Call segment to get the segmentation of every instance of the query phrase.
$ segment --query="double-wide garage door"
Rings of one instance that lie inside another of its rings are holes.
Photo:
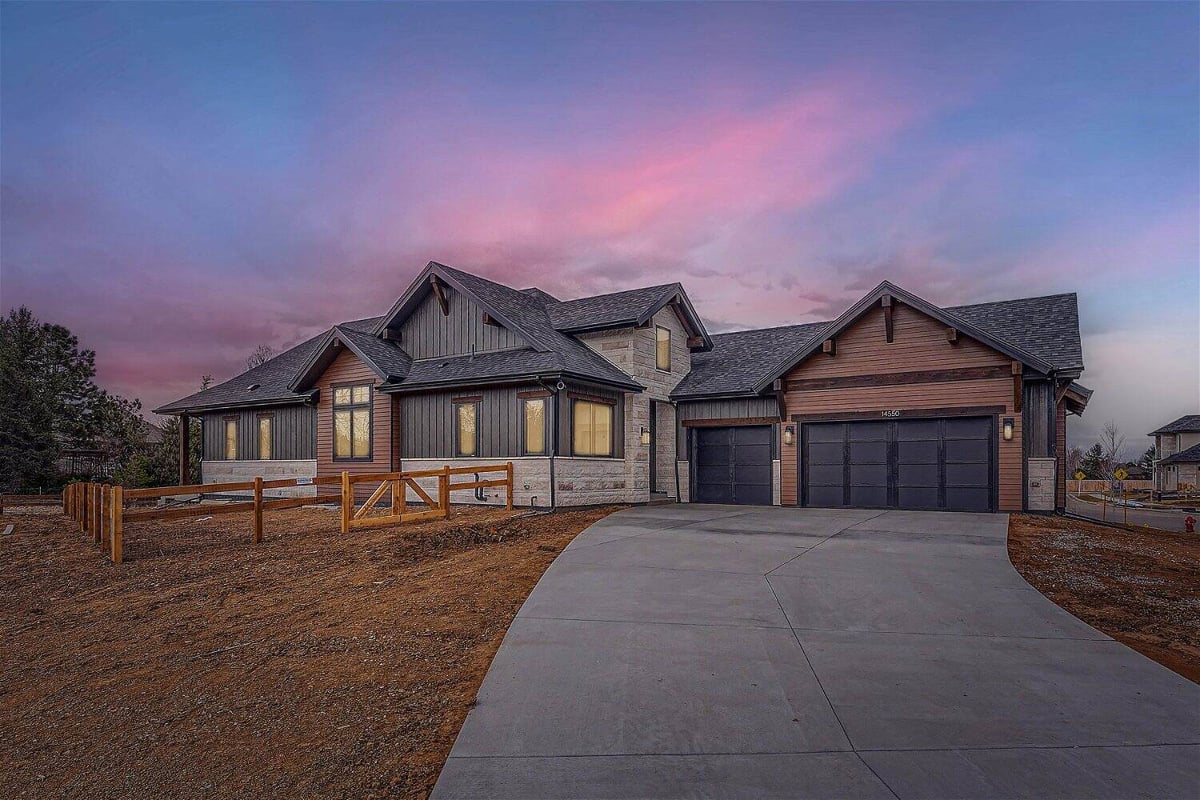
[[[772,451],[772,426],[694,427],[694,498],[695,502],[769,505],[773,502]]]
[[[802,503],[807,506],[890,508],[962,511],[993,511],[995,503],[995,462],[994,425],[992,417],[955,417],[949,418],[804,424],[802,428]]]

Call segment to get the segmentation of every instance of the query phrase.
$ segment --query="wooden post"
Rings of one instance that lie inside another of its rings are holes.
[[[394,479],[391,483],[391,516],[397,516],[401,515],[400,496],[402,481]]]
[[[341,487],[342,498],[341,533],[345,534],[349,533],[351,520],[353,511],[353,490],[349,479],[349,475],[348,471],[342,471],[342,489]]]
[[[97,544],[103,545],[105,529],[107,528],[107,520],[110,512],[109,499],[109,485],[102,483],[100,491],[100,512],[98,516],[98,527],[95,540]]]
[[[506,462],[507,496],[507,502],[506,507],[509,511],[513,509],[513,495],[514,473],[514,466],[512,461]]]
[[[256,476],[254,480],[254,489],[253,536],[252,540],[254,544],[260,543],[262,539],[263,529],[263,510],[262,506],[263,500],[263,480],[261,476]]]
[[[101,530],[102,518],[103,488],[103,484],[94,484],[93,493],[93,505],[91,518],[92,522],[92,526],[91,530],[94,543],[100,543],[102,534]]]
[[[407,499],[408,483],[403,478],[397,482],[397,488],[400,493],[399,508],[399,514],[402,516],[407,511]]]
[[[118,485],[113,487],[112,504],[112,523],[110,533],[111,557],[115,565],[122,563],[122,536],[123,514],[123,487]]]
[[[448,519],[450,515],[450,491],[449,487],[450,483],[450,467],[447,463],[443,468],[441,475],[439,475],[439,502],[442,508],[444,518]]]
[[[90,483],[82,483],[80,492],[80,505],[78,521],[80,533],[85,533],[87,530],[87,524],[86,520],[90,499]]]
[[[190,419],[185,413],[179,417],[179,486],[191,485],[190,472]]]

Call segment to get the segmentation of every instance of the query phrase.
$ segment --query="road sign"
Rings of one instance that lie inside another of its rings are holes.
[[[1086,473],[1081,470],[1077,470],[1074,475],[1075,479],[1081,481],[1086,478]]]
[[[1114,476],[1117,481],[1124,481],[1128,477],[1128,473],[1124,468],[1118,467],[1114,472]]]

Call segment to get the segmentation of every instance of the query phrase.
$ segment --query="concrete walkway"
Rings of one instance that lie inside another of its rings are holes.
[[[1024,582],[1007,560],[1005,516],[682,505],[630,509],[609,517],[582,533],[552,565],[520,611],[500,648],[433,793],[433,798],[839,798],[1200,797],[1200,687],[1119,644],[1061,610]]]

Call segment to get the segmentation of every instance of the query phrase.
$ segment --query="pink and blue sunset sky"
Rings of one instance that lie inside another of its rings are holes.
[[[44,320],[66,324],[96,351],[100,384],[152,407],[193,391],[202,374],[231,378],[259,342],[283,349],[340,321],[382,314],[429,259],[439,260],[515,286],[536,285],[563,298],[681,280],[713,332],[830,319],[885,277],[940,305],[1076,290],[1080,296],[1087,384],[1097,391],[1086,416],[1070,425],[1072,441],[1085,444],[1108,418],[1117,421],[1140,452],[1147,431],[1200,405],[1200,5],[1180,4],[410,5],[367,4],[4,4],[1,9],[0,290],[4,309],[26,303]]]

